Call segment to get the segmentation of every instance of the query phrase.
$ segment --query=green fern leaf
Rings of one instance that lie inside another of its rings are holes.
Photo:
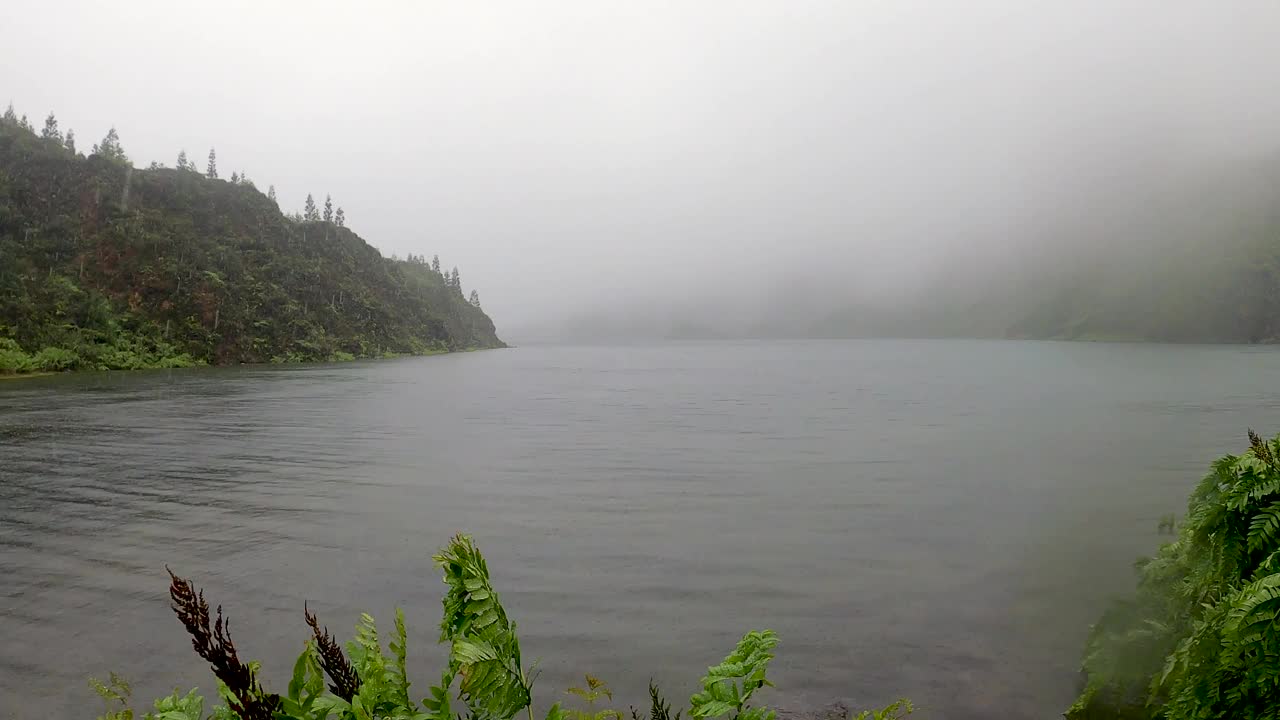
[[[515,633],[515,623],[510,621],[491,585],[486,562],[469,537],[458,535],[434,560],[443,571],[448,590],[442,603],[444,610],[441,626],[441,642],[451,642],[450,673],[461,677],[460,694],[472,715],[480,720],[506,720],[530,704],[531,685],[522,666],[518,639]]]
[[[1275,547],[1280,537],[1280,501],[1276,501],[1254,516],[1250,524],[1248,543],[1250,552],[1260,549]]]
[[[386,672],[387,682],[393,701],[411,712],[416,710],[409,698],[409,691],[410,683],[407,673],[407,633],[403,610],[396,607],[395,616],[395,638],[390,644],[392,655]]]
[[[734,651],[719,664],[708,668],[707,675],[701,679],[703,691],[692,696],[690,700],[691,707],[690,716],[697,718],[709,718],[731,715],[733,720],[767,720],[772,717],[771,713],[758,708],[750,708],[747,703],[755,690],[770,684],[765,675],[769,661],[774,657],[771,651],[777,644],[776,634],[769,630],[748,632],[738,644]]]

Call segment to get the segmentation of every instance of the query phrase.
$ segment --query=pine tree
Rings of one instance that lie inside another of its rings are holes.
[[[312,195],[308,193],[304,206],[304,219],[308,222],[318,221],[321,218],[317,209]]]
[[[231,184],[240,184],[240,176],[238,172],[234,171],[231,176],[230,179]]]
[[[440,262],[438,254],[433,256],[431,267],[435,273],[440,274],[441,272]]]
[[[93,154],[98,155],[110,160],[122,162],[127,162],[128,159],[119,141],[119,137],[115,128],[111,127],[101,143],[93,146]]]
[[[458,268],[455,266],[453,269],[449,284],[454,289],[461,292],[462,286],[461,286]]]
[[[17,123],[18,119],[13,106],[12,102],[10,102],[3,116],[4,121],[12,123]]]
[[[25,114],[23,114],[19,122],[20,127],[30,132],[34,132],[34,129],[30,122]]]
[[[473,307],[480,308],[480,301],[479,296],[477,291],[473,289],[470,294],[469,302]]]
[[[217,179],[218,177],[215,149],[211,148],[208,157],[206,176],[210,179]]]
[[[77,152],[75,144],[75,136],[73,130],[69,129],[66,134],[64,144],[67,150],[74,154]]]
[[[188,159],[184,149],[182,149],[178,155],[176,163],[176,167],[180,170],[188,170]]]
[[[63,139],[58,127],[58,124],[54,114],[51,112],[47,117],[41,135],[46,140],[53,140],[61,143]]]
[[[163,167],[158,161],[151,161],[147,169],[154,170],[159,169]]]
[[[345,217],[343,209],[340,207],[338,207],[335,214],[335,224],[339,227],[345,227]]]
[[[269,185],[267,196],[272,202],[278,203],[278,201],[274,185]]]
[[[330,197],[327,193],[324,205],[323,218],[324,222],[333,222],[333,205]]]

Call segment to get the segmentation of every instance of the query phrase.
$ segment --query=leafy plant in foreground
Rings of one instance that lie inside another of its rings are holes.
[[[1265,441],[1250,430],[1248,451],[1219,459],[1191,495],[1187,515],[1174,541],[1165,544],[1154,558],[1140,563],[1137,593],[1110,608],[1091,634],[1082,666],[1088,678],[1082,694],[1066,714],[1070,719],[1117,718],[1184,720],[1207,718],[1259,719],[1280,717],[1280,439]]]
[[[279,697],[264,692],[257,678],[256,666],[242,662],[231,639],[229,625],[223,618],[221,606],[217,607],[216,620],[211,628],[209,609],[202,592],[197,593],[189,582],[171,573],[170,595],[174,612],[192,637],[192,645],[198,655],[209,663],[215,675],[230,691],[230,708],[244,720],[273,720],[273,714],[279,703]]]
[[[765,676],[768,663],[774,656],[771,651],[778,644],[774,631],[766,630],[761,632],[751,631],[741,639],[733,652],[720,664],[710,667],[701,681],[703,691],[692,696],[690,700],[691,710],[690,715],[695,718],[711,718],[729,715],[730,720],[774,720],[777,712],[763,708],[752,708],[747,703],[755,691],[767,685],[772,686]]]
[[[344,650],[305,603],[303,616],[311,633],[295,663],[287,690],[282,696],[267,692],[260,682],[258,664],[241,661],[220,607],[213,622],[204,595],[188,581],[170,573],[172,607],[192,639],[193,649],[209,663],[218,681],[218,695],[224,702],[202,719],[203,699],[194,690],[161,698],[143,720],[470,720],[510,720],[523,710],[533,720],[531,701],[533,673],[523,666],[515,622],[510,620],[493,587],[485,559],[468,536],[458,535],[434,558],[446,584],[439,642],[451,645],[448,661],[439,682],[419,706],[410,699],[407,669],[407,634],[402,611],[396,610],[393,636],[385,650],[373,617],[362,614],[354,637]],[[691,697],[691,718],[728,717],[732,720],[775,720],[774,711],[748,704],[754,692],[770,684],[764,673],[778,639],[772,631],[748,632],[724,661],[708,669],[701,692]],[[546,720],[622,720],[622,713],[611,709],[595,710],[599,698],[613,699],[608,685],[588,674],[585,686],[568,690],[588,703],[588,710],[565,711],[558,702],[547,711]],[[93,681],[93,686],[108,703],[108,713],[100,720],[133,720],[127,683],[113,675],[110,686]],[[681,720],[682,713],[672,711],[651,681],[649,720]],[[898,703],[874,714],[875,720],[894,720],[910,711],[910,703]],[[461,701],[463,707],[454,710],[453,699]],[[633,708],[632,720],[642,720]],[[854,720],[871,718],[866,712]]]
[[[486,562],[469,536],[459,535],[434,559],[444,573],[444,581],[449,588],[442,602],[443,606],[440,641],[452,643],[448,665],[442,676],[440,688],[446,692],[456,677],[461,676],[459,697],[464,701],[471,717],[477,720],[505,720],[530,705],[532,680],[521,664],[521,653],[514,622],[510,621],[491,584]],[[432,702],[439,703],[434,687]],[[439,712],[444,705],[428,706]],[[559,713],[558,704],[552,711]]]
[[[149,713],[145,716],[147,720],[202,720],[204,699],[197,694],[196,690],[192,689],[185,695],[176,690],[171,695],[163,697],[155,701],[154,706],[155,712]],[[223,708],[223,712],[230,713]]]
[[[103,701],[106,707],[105,713],[99,716],[98,720],[133,720],[133,713],[129,706],[132,690],[128,682],[113,672],[109,675],[109,683],[104,683],[95,678],[89,678],[89,685]],[[119,709],[112,709],[118,705]]]
[[[362,614],[355,638],[347,644],[347,650],[356,675],[359,679],[359,690],[352,696],[351,705],[357,718],[363,718],[366,714],[371,717],[403,720],[428,718],[409,698],[407,672],[407,635],[402,611],[396,609],[395,626],[395,637],[389,644],[390,655],[385,653],[380,642],[374,618],[367,614]]]
[[[673,720],[673,719],[670,713],[671,707],[669,703],[664,700],[656,684],[651,679],[648,686],[651,703],[649,720]],[[632,720],[643,720],[638,712],[633,706],[631,709]],[[675,720],[680,720],[681,716],[681,711],[677,711],[674,717]]]
[[[615,709],[595,709],[596,702],[602,697],[611,701],[613,697],[612,691],[604,681],[587,673],[584,677],[585,687],[571,687],[566,692],[582,699],[587,705],[587,710],[566,710],[566,715],[573,720],[622,720],[623,716],[621,712]]]
[[[349,703],[360,687],[360,677],[347,659],[336,639],[329,634],[327,627],[321,628],[316,617],[304,604],[304,616],[308,625],[312,628],[314,646],[319,664],[325,673],[333,680],[329,687],[333,693]]]
[[[853,717],[853,720],[900,720],[914,714],[915,708],[911,701],[906,699],[901,699],[879,710],[866,710]]]

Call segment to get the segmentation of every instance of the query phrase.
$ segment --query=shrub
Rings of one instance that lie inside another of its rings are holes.
[[[411,699],[407,671],[407,634],[402,611],[396,610],[394,635],[384,649],[374,618],[362,614],[354,639],[343,649],[305,604],[303,614],[311,633],[294,665],[292,677],[283,696],[268,692],[260,682],[258,664],[241,660],[219,605],[212,619],[202,591],[171,572],[170,596],[175,613],[191,637],[194,650],[211,665],[223,704],[212,708],[209,720],[459,720],[509,720],[522,711],[532,720],[531,693],[534,675],[522,662],[515,623],[509,619],[490,580],[485,560],[470,538],[459,534],[434,558],[447,584],[439,641],[450,645],[446,668],[420,704]],[[762,720],[774,718],[774,711],[747,704],[755,691],[770,684],[765,675],[777,639],[772,631],[749,632],[723,662],[708,669],[701,692],[691,697],[692,717]],[[621,712],[609,709],[595,710],[596,700],[613,697],[606,684],[588,674],[586,687],[569,690],[588,703],[588,711],[565,711],[558,702],[547,710],[546,720],[622,720]],[[204,700],[193,690],[157,700],[148,720],[202,720]],[[99,720],[132,720],[127,685],[113,675],[110,686],[93,683],[108,705],[108,712]],[[651,720],[672,720],[669,706],[650,682]],[[875,714],[876,719],[902,717],[897,704]],[[639,712],[632,710],[633,720],[640,720]]]
[[[55,372],[74,369],[81,364],[81,357],[74,352],[60,347],[45,347],[32,358],[32,364],[36,370]]]
[[[587,710],[566,710],[566,717],[572,720],[623,720],[623,716],[620,711],[613,709],[604,709],[596,710],[596,702],[602,697],[609,700],[613,698],[612,692],[604,681],[588,673],[584,678],[584,686],[571,687],[566,692],[583,700],[587,706]]]
[[[152,367],[159,368],[187,368],[201,366],[207,364],[194,358],[189,353],[183,353],[176,355],[161,358],[152,364]]]
[[[13,339],[0,337],[0,373],[14,373],[29,372],[36,369],[33,359],[30,355],[23,351]]]
[[[1092,630],[1082,667],[1087,679],[1081,695],[1067,713],[1068,719],[1117,718],[1184,720],[1204,718],[1272,719],[1280,708],[1280,534],[1280,437],[1266,442],[1250,431],[1250,448],[1238,456],[1228,455],[1217,461],[1191,495],[1187,515],[1174,541],[1165,544],[1154,558],[1138,563],[1138,587],[1134,596],[1115,603]]]
[[[768,684],[765,675],[768,663],[774,656],[771,651],[777,644],[776,634],[767,630],[763,632],[749,632],[739,643],[733,652],[720,664],[709,668],[707,674],[701,680],[703,691],[692,696],[690,715],[695,718],[712,718],[729,715],[732,720],[774,720],[776,713],[768,709],[749,707],[748,702],[754,692]]]

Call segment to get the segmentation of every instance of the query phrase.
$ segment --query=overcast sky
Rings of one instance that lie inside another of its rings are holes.
[[[439,253],[446,266],[457,264],[507,337],[538,334],[588,310],[638,311],[687,298],[725,306],[763,302],[798,283],[833,293],[849,285],[887,291],[934,272],[956,250],[1036,243],[1034,218],[1062,196],[1105,181],[1116,157],[1130,178],[1193,158],[1252,158],[1280,147],[1280,3],[1274,0],[844,1],[832,2],[540,0],[536,2],[98,2],[5,0],[0,7],[0,91],[37,125],[51,109],[86,149],[114,124],[135,164],[172,163],[181,148],[201,166],[214,145],[222,174],[245,171],[261,189],[274,183],[285,210],[299,209],[308,191],[344,206],[350,226],[386,254]]]

